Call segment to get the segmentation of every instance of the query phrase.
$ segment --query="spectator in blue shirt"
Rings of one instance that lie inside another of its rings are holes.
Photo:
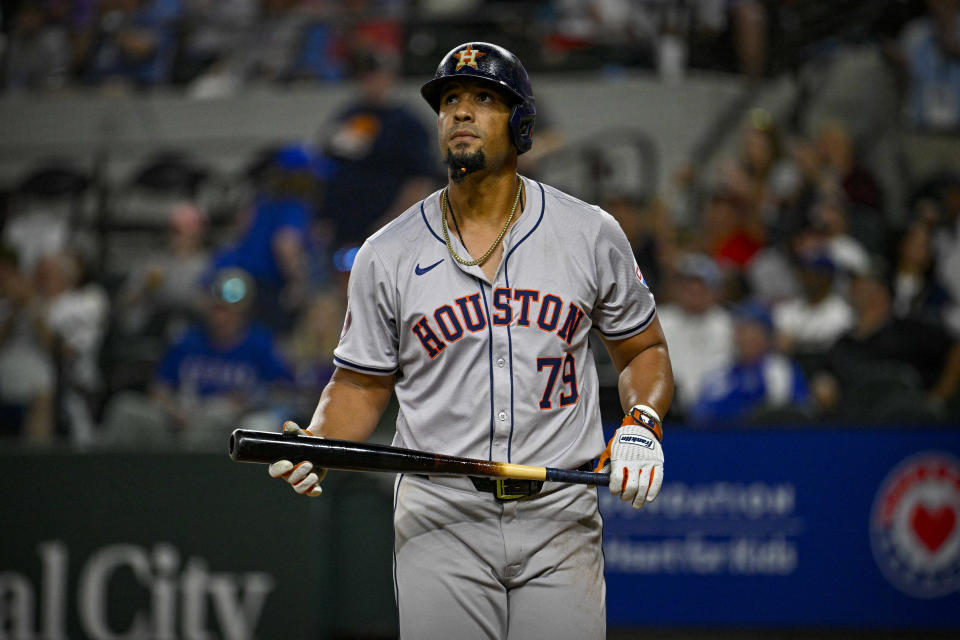
[[[154,86],[167,82],[176,44],[176,23],[183,11],[181,0],[106,0],[99,5],[99,16],[88,68],[88,79],[97,84],[118,83],[144,87]]]
[[[396,101],[394,91],[399,54],[377,53],[371,50],[360,49],[353,52],[350,59],[352,73],[357,82],[358,95],[330,122],[323,127],[320,137],[324,153],[333,165],[318,216],[333,225],[335,246],[359,246],[372,233],[429,193],[435,186],[438,170],[430,156],[429,134],[420,119],[405,106]]]
[[[797,364],[785,356],[773,350],[773,322],[767,309],[755,303],[748,303],[735,309],[734,344],[735,356],[732,364],[712,372],[705,377],[698,400],[690,412],[692,421],[700,423],[751,420],[760,413],[774,409],[801,408],[808,402],[809,392],[805,377]]]
[[[308,146],[293,144],[281,148],[274,152],[259,178],[258,194],[250,209],[242,212],[246,217],[241,220],[241,235],[235,243],[224,247],[214,254],[211,264],[214,270],[230,267],[238,267],[249,273],[259,291],[252,313],[255,319],[277,331],[286,331],[291,328],[295,316],[307,300],[310,283],[311,256],[314,251],[310,227],[315,204],[315,193],[319,185],[320,159]]]
[[[107,409],[104,422],[105,441],[110,444],[145,446],[153,444],[178,444],[191,448],[214,448],[222,446],[230,432],[243,421],[247,427],[257,423],[273,426],[273,409],[267,401],[267,392],[275,387],[293,384],[293,373],[281,356],[269,329],[250,323],[248,315],[254,296],[254,284],[249,275],[238,269],[223,269],[215,278],[205,312],[205,323],[189,330],[175,343],[170,346],[162,359],[148,397],[132,392],[120,394]]]
[[[937,131],[956,129],[960,124],[960,9],[954,0],[927,0],[928,13],[906,25],[900,37],[900,46],[902,58],[908,77],[907,93],[905,97],[905,111],[909,124],[919,128]]]

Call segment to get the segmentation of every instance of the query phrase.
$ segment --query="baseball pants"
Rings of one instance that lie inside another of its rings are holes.
[[[401,638],[412,640],[443,639],[523,640],[575,638],[579,640],[606,638],[604,565],[601,544],[602,525],[596,490],[587,486],[548,483],[540,494],[526,499],[498,502],[492,494],[475,491],[468,478],[433,478],[406,475],[398,477],[395,494],[395,583]]]

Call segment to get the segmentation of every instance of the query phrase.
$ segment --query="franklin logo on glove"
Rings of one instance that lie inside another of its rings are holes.
[[[643,436],[624,433],[620,437],[618,441],[629,444],[636,444],[651,449],[655,449],[652,439]]]

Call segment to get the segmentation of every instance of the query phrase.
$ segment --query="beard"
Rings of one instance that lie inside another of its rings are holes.
[[[446,162],[450,170],[451,179],[456,183],[462,181],[465,177],[471,173],[482,170],[486,167],[486,160],[483,151],[478,151],[470,153],[456,152],[452,152],[448,150],[446,156]]]

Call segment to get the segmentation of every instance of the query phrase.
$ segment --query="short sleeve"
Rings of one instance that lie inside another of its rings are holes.
[[[374,375],[388,375],[394,373],[398,367],[399,338],[397,325],[396,286],[378,254],[370,243],[366,242],[357,253],[349,278],[347,310],[339,343],[334,352],[334,361],[337,366]]]
[[[624,339],[640,333],[649,326],[655,314],[655,300],[638,265],[629,242],[616,220],[604,212],[594,248],[597,271],[598,297],[591,317],[595,328],[607,339]]]

